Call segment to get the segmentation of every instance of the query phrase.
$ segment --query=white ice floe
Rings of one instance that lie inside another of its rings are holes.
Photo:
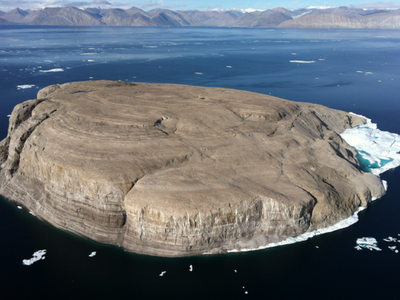
[[[193,266],[191,264],[189,267],[189,271],[192,272],[193,270]]]
[[[92,251],[90,255],[89,253],[89,257],[93,257],[97,254],[96,253],[94,250],[93,253]]]
[[[27,89],[31,88],[35,86],[34,84],[27,84],[25,85],[17,85],[17,87],[18,91],[20,89]]]
[[[315,61],[310,61],[296,60],[290,60],[291,63],[315,63]]]
[[[164,276],[164,275],[166,272],[167,271],[163,271],[158,275],[160,276]]]
[[[388,236],[388,237],[383,239],[384,241],[389,242],[397,242],[397,238],[394,238],[390,236]]]
[[[48,72],[62,72],[65,70],[61,68],[53,68],[55,69],[43,70],[39,70],[39,72],[47,73]]]
[[[396,134],[378,130],[376,124],[372,123],[370,119],[363,117],[367,120],[366,124],[347,130],[340,135],[346,142],[357,150],[360,164],[368,171],[376,175],[378,175],[388,170],[396,167],[400,165],[400,136]]]
[[[45,250],[40,250],[33,253],[33,257],[29,259],[25,259],[21,262],[25,265],[30,265],[36,262],[37,261],[45,259],[46,250],[44,249]]]
[[[355,247],[357,250],[361,250],[364,248],[372,251],[373,250],[379,251],[383,250],[381,249],[377,246],[377,242],[378,243],[376,239],[372,237],[362,237],[364,238],[359,238],[356,240],[357,246]]]

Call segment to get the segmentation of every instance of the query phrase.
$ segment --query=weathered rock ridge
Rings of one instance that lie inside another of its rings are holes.
[[[362,118],[318,105],[294,102],[256,93],[219,88],[208,88],[178,85],[93,81],[50,86],[39,91],[37,99],[27,101],[16,106],[10,118],[8,135],[0,144],[0,194],[32,211],[38,217],[58,227],[101,242],[118,245],[132,252],[162,256],[186,256],[206,253],[223,253],[230,249],[253,248],[330,225],[350,216],[361,206],[366,206],[372,197],[380,197],[385,192],[377,176],[361,171],[354,151],[338,134],[351,127],[364,123]]]

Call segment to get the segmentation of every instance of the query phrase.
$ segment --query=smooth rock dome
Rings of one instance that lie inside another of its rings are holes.
[[[319,105],[295,102],[255,93],[221,88],[212,88],[167,84],[132,83],[107,81],[89,81],[50,86],[39,91],[37,99],[27,101],[16,106],[11,116],[8,135],[0,144],[0,194],[32,211],[36,216],[58,227],[100,242],[118,245],[131,252],[161,256],[186,256],[207,253],[222,253],[233,249],[254,248],[331,225],[350,216],[361,206],[366,206],[372,197],[381,197],[385,191],[378,177],[361,170],[354,150],[339,136],[344,130],[365,123],[363,118]]]

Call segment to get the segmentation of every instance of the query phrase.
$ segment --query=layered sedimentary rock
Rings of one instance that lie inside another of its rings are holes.
[[[118,245],[132,252],[163,256],[185,256],[206,253],[222,253],[232,249],[253,248],[330,225],[350,216],[361,206],[366,206],[372,197],[379,197],[385,192],[378,177],[360,170],[355,151],[338,134],[349,128],[366,122],[362,118],[315,104],[294,102],[256,93],[219,88],[103,81],[93,81],[50,86],[40,91],[37,98],[17,105],[11,115],[8,136],[0,144],[0,194],[32,211],[38,217],[58,227],[101,242]]]

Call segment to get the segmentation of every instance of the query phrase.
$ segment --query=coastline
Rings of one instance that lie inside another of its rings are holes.
[[[363,125],[348,129],[340,135],[347,143],[355,148],[362,160],[359,159],[360,164],[369,172],[380,178],[379,175],[390,169],[395,168],[400,165],[400,135],[379,130],[376,123],[372,123],[371,119],[361,115],[350,112],[350,114],[364,118],[367,122]],[[227,250],[228,253],[246,252],[266,249],[305,241],[316,236],[346,228],[354,224],[359,220],[358,213],[368,208],[362,205],[353,215],[331,226],[313,231],[304,233],[298,236],[289,238],[283,241],[275,243],[271,243],[257,248],[250,248]],[[381,180],[386,192],[388,188],[386,180]],[[372,197],[371,202],[378,198]],[[385,147],[387,151],[381,152]]]

